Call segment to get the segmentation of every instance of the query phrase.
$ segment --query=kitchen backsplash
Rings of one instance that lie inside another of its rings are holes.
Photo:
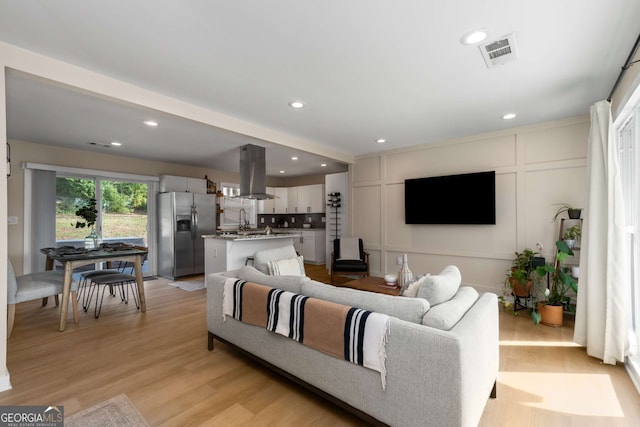
[[[325,213],[311,213],[307,214],[259,214],[257,228],[264,228],[269,225],[273,228],[283,228],[286,220],[289,228],[302,228],[304,223],[311,223],[311,228],[320,228],[324,229],[326,224],[323,220],[325,217]]]

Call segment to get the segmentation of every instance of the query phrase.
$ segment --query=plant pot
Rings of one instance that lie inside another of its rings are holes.
[[[561,305],[558,306],[546,304],[539,302],[537,306],[539,312],[541,317],[541,323],[544,325],[554,327],[561,327],[563,324],[563,306]]]
[[[575,239],[564,239],[564,241],[570,249],[573,249],[575,247],[576,241]]]
[[[572,277],[577,278],[575,279],[579,278],[580,272],[580,267],[578,266],[572,266],[571,269],[571,273]]]
[[[569,218],[572,219],[580,219],[582,209],[568,209],[567,212]]]
[[[524,284],[519,282],[515,280],[511,280],[511,284],[512,290],[514,295],[518,297],[529,297],[531,289],[533,285],[533,280],[529,280]]]

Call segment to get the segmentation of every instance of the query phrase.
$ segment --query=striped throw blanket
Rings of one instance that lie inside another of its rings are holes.
[[[386,385],[386,371],[385,367],[386,353],[385,348],[390,326],[390,316],[305,296],[233,278],[224,281],[223,312],[224,320],[228,316],[243,322],[262,327],[332,356],[372,369],[380,373],[383,390]]]

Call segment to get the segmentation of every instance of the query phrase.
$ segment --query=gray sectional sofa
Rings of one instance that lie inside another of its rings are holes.
[[[331,286],[300,276],[269,276],[251,267],[244,267],[238,271],[214,274],[208,277],[207,302],[207,318],[209,349],[213,351],[215,339],[231,344],[245,353],[351,411],[373,424],[397,426],[477,426],[489,397],[495,397],[498,368],[498,307],[496,294],[487,293],[480,295],[471,287],[458,287],[451,299],[432,306],[426,298],[398,297]],[[386,347],[386,388],[382,389],[380,373],[330,356],[262,328],[237,321],[229,317],[223,322],[223,287],[226,277],[234,277],[300,294],[391,315],[390,330]],[[431,289],[436,289],[440,284],[438,275],[430,277]]]

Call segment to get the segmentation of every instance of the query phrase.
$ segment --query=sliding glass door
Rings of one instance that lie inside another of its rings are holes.
[[[148,246],[148,228],[147,205],[148,186],[146,183],[95,178],[71,177],[57,176],[56,181],[56,244],[61,245],[82,246],[83,240],[91,231],[84,227],[76,228],[76,223],[81,219],[75,213],[79,207],[87,203],[90,199],[95,198],[98,212],[95,230],[102,238],[104,242],[122,242],[134,245]]]

